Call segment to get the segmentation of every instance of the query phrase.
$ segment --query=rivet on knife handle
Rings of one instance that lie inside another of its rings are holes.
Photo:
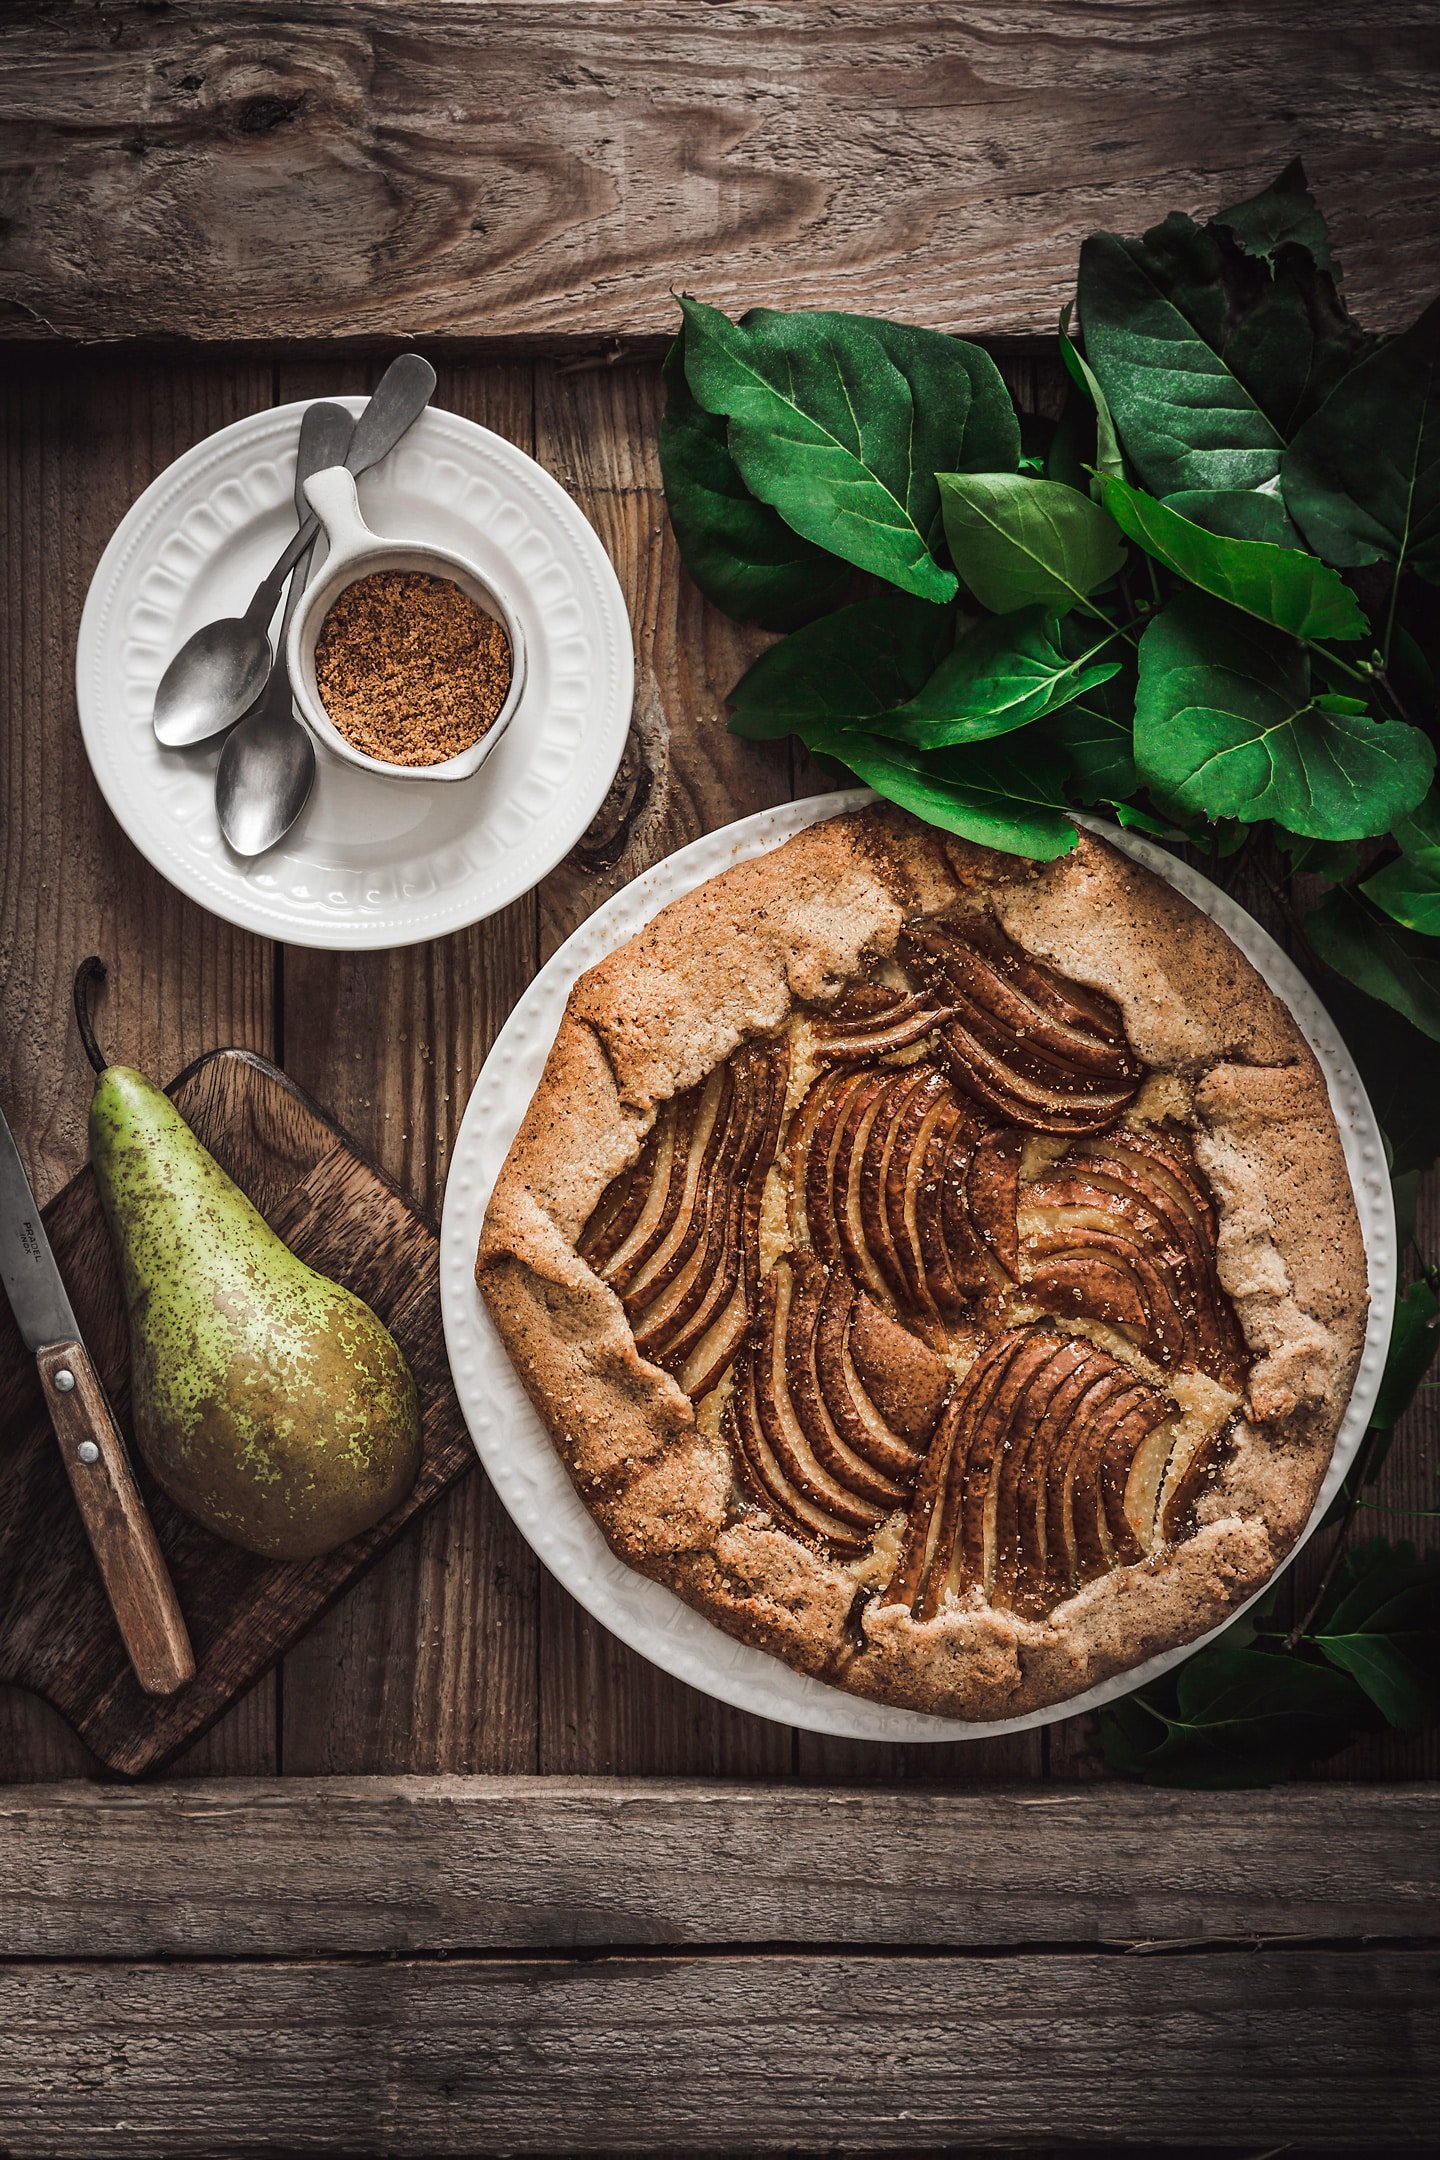
[[[194,1655],[172,1583],[109,1405],[82,1342],[45,1345],[36,1354],[47,1403],[70,1483],[138,1682],[151,1695],[169,1695],[195,1676]]]

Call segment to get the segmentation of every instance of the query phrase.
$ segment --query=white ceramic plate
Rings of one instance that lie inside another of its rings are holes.
[[[572,985],[581,973],[628,939],[666,904],[732,864],[764,852],[815,821],[872,800],[867,790],[845,790],[751,816],[682,848],[603,905],[557,952],[525,993],[498,1038],[474,1088],[452,1156],[442,1219],[442,1299],[447,1346],[458,1396],[482,1462],[515,1522],[546,1566],[586,1609],[628,1645],[674,1676],[738,1708],[813,1731],[870,1740],[955,1740],[1018,1731],[1081,1713],[1134,1689],[1192,1653],[1198,1642],[1166,1652],[1062,1704],[1013,1719],[983,1724],[944,1719],[866,1701],[793,1670],[768,1654],[733,1640],[668,1590],[635,1572],[613,1554],[576,1491],[511,1365],[473,1282],[474,1256],[489,1196],[543,1067]],[[1359,1375],[1306,1537],[1326,1513],[1367,1426],[1389,1343],[1397,1267],[1394,1213],[1379,1131],[1361,1081],[1333,1023],[1293,964],[1252,917],[1206,879],[1143,839],[1088,819],[1114,844],[1175,886],[1221,926],[1289,1006],[1324,1070],[1357,1202],[1369,1264],[1371,1310]]]
[[[325,949],[380,949],[435,938],[485,918],[534,886],[579,839],[603,800],[624,748],[633,699],[633,652],[628,615],[616,575],[594,530],[557,482],[515,445],[461,416],[431,407],[392,454],[358,481],[363,512],[381,535],[433,543],[465,554],[514,596],[531,667],[524,705],[501,745],[472,779],[421,786],[352,768],[319,746],[316,784],[302,817],[274,850],[250,862],[229,851],[216,822],[213,782],[223,737],[182,752],[162,750],[150,727],[154,689],[170,657],[201,624],[241,609],[294,530],[293,475],[301,403],[257,412],[195,445],[155,480],[124,517],[97,567],[82,615],[76,661],[78,707],[87,754],[108,805],[139,850],[175,886],[219,917],[268,937]],[[336,399],[357,413],[363,399]]]

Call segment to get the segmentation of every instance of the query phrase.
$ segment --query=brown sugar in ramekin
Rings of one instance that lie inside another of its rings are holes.
[[[367,755],[400,766],[422,766],[443,762],[471,747],[493,724],[509,695],[514,661],[505,628],[452,580],[424,573],[383,569],[349,583],[327,611],[315,649],[315,687],[338,733]]]

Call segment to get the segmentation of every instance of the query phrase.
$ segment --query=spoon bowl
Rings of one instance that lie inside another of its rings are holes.
[[[255,702],[264,690],[272,664],[272,651],[264,628],[245,615],[216,620],[194,634],[172,658],[156,689],[153,712],[154,733],[164,747],[177,748],[195,744],[234,724]]]
[[[308,800],[316,772],[316,752],[309,731],[287,712],[268,704],[232,733],[223,747],[216,778],[217,815],[227,843],[236,853],[249,858],[264,853],[288,832]]]
[[[262,854],[281,839],[303,810],[315,780],[316,760],[313,742],[303,723],[294,716],[285,649],[286,633],[311,569],[312,553],[307,550],[293,567],[282,619],[278,658],[261,699],[230,734],[222,750],[216,777],[217,816],[223,835],[234,852],[249,859]],[[304,489],[309,477],[345,458],[356,425],[345,407],[323,402],[308,407],[299,432],[294,493],[297,513],[303,526],[309,508]]]

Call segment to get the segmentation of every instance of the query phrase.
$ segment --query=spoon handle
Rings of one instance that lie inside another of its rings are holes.
[[[403,353],[390,364],[372,396],[356,420],[344,462],[352,475],[358,476],[385,457],[426,409],[438,379],[432,366],[419,353]]]
[[[310,405],[302,419],[297,450],[295,502],[304,522],[314,523],[303,490],[306,479],[343,461],[357,426],[349,412],[339,405],[321,402]],[[274,646],[275,658],[257,709],[277,707],[288,715],[292,706],[286,653],[287,631],[308,579],[313,540],[296,558],[290,575],[279,632]],[[273,612],[273,597],[264,620]]]
[[[345,462],[351,473],[357,476],[379,462],[400,440],[424,410],[436,383],[435,370],[417,353],[405,353],[392,362],[355,424]],[[284,580],[318,535],[319,519],[312,513],[303,520],[283,554],[255,591],[244,617],[264,628],[273,614]]]
[[[304,490],[306,481],[343,459],[352,447],[358,425],[349,412],[337,404],[325,402],[310,405],[303,417],[299,437],[294,495],[297,517],[306,522],[311,514]],[[310,550],[298,558],[289,582],[276,649],[276,659],[272,679],[286,676],[286,633],[307,582],[312,563],[313,543]]]

